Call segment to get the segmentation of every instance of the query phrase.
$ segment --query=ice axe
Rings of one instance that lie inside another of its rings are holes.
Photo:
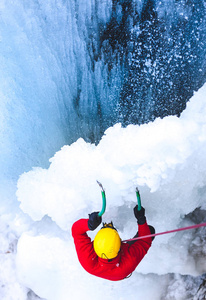
[[[138,207],[138,211],[142,210],[141,209],[141,200],[139,190],[137,186],[136,188],[136,192]]]
[[[98,180],[97,182],[101,189],[102,199],[102,208],[101,210],[98,214],[99,217],[101,217],[104,213],[106,209],[106,198],[105,191],[102,185]]]

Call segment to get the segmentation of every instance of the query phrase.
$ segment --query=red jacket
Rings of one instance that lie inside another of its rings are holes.
[[[72,229],[72,235],[74,239],[74,243],[76,248],[77,255],[80,263],[85,270],[91,274],[102,278],[114,281],[122,280],[134,271],[137,266],[143,258],[147,252],[151,245],[152,239],[148,238],[137,241],[131,245],[127,243],[121,243],[121,249],[117,257],[109,261],[105,259],[98,257],[93,248],[93,243],[86,233],[89,230],[88,225],[88,219],[81,219],[73,224]],[[150,230],[146,222],[144,225],[138,225],[138,236],[148,235],[151,234]]]

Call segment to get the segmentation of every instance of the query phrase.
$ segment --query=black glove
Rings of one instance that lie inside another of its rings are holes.
[[[89,215],[88,226],[90,230],[94,230],[101,224],[102,220],[102,218],[97,214],[100,212],[94,212],[90,214]]]
[[[142,210],[138,211],[138,206],[137,204],[134,208],[134,214],[136,218],[139,225],[143,225],[146,221],[145,212],[145,210],[142,206],[141,209]]]

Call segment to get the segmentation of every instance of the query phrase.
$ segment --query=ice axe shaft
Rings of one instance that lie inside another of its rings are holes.
[[[102,185],[98,180],[97,182],[101,189],[102,199],[102,208],[101,210],[98,214],[99,217],[101,217],[104,213],[106,209],[106,198],[105,191]]]
[[[139,190],[137,186],[136,188],[136,192],[138,207],[138,211],[142,210],[141,209],[141,200]]]

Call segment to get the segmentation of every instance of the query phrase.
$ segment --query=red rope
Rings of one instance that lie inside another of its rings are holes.
[[[142,239],[150,237],[154,237],[160,235],[176,232],[186,230],[202,227],[206,226],[206,223],[200,223],[202,224],[198,224],[191,226],[185,227],[173,230],[163,232],[159,233],[152,234],[139,237],[130,239],[124,240],[121,242],[125,242],[132,241]]]

